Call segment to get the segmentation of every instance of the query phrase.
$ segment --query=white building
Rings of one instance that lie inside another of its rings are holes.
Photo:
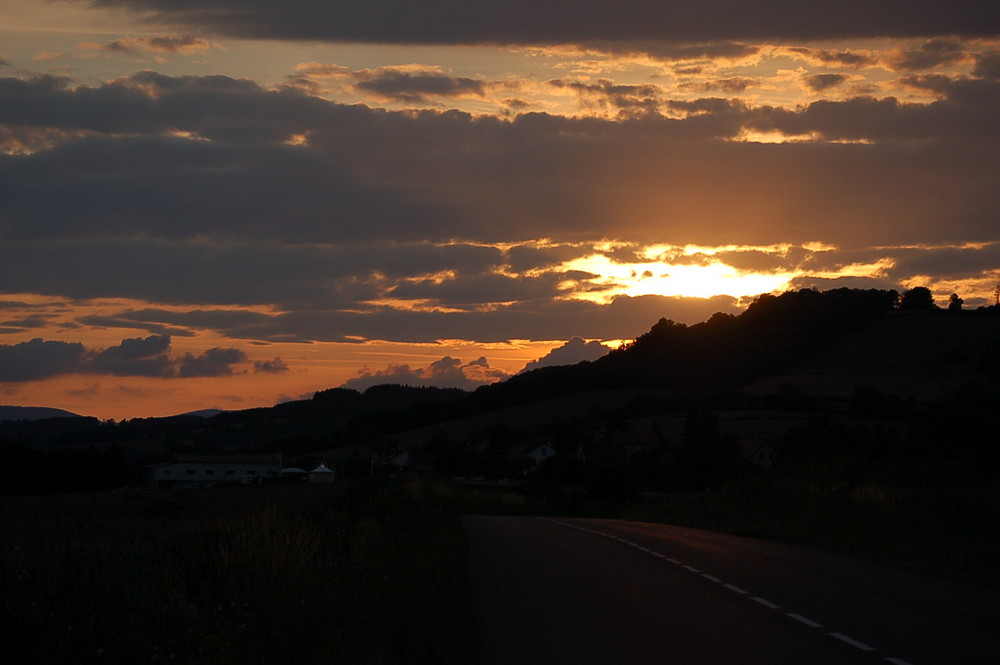
[[[282,455],[207,455],[184,454],[175,455],[170,461],[146,467],[144,475],[144,485],[152,487],[169,487],[181,485],[200,486],[209,486],[228,483],[249,483],[278,478],[282,467]]]
[[[322,463],[308,473],[309,482],[329,483],[335,481],[335,473],[324,464]]]

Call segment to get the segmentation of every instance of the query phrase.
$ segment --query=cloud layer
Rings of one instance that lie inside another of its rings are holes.
[[[400,0],[360,3],[337,0],[326,2],[299,0],[277,4],[268,0],[208,0],[196,2],[169,0],[97,0],[97,4],[149,12],[156,21],[173,23],[211,33],[243,37],[300,40],[359,41],[385,43],[473,44],[478,43],[521,44],[583,43],[597,41],[636,43],[663,41],[697,42],[724,39],[772,39],[817,40],[849,37],[996,34],[1000,28],[994,5],[986,0],[930,0],[903,6],[892,0],[820,0],[810,3],[757,0],[712,0],[654,3],[643,0],[624,0],[614,3],[561,0],[511,0],[507,2],[428,0],[418,3]]]
[[[40,380],[66,374],[84,374],[157,378],[183,378],[229,376],[235,371],[233,366],[248,361],[246,353],[237,348],[213,348],[199,354],[186,353],[180,356],[170,356],[170,337],[153,335],[146,338],[125,338],[119,345],[99,350],[89,350],[80,342],[46,341],[40,338],[11,345],[0,345],[0,382],[20,382]]]
[[[632,338],[662,316],[693,324],[719,311],[737,313],[747,297],[776,288],[849,286],[891,288],[930,284],[939,297],[957,290],[971,307],[989,303],[1000,276],[1000,188],[1000,16],[987,1],[901,3],[882,1],[648,3],[378,1],[367,3],[247,0],[78,0],[79,11],[110,10],[133,31],[62,38],[0,54],[0,342],[0,382],[21,383],[70,373],[172,379],[252,372],[295,392],[289,345],[481,343],[568,343],[535,364],[582,360],[604,351],[597,341]],[[506,375],[482,358],[469,363],[447,356],[425,368],[400,363],[352,377],[357,387],[387,380],[468,387]],[[256,359],[249,350],[264,344],[284,346]],[[107,330],[121,331],[122,344],[107,347]],[[185,353],[171,349],[171,339],[185,340]]]
[[[363,391],[371,386],[385,384],[396,384],[420,387],[425,386],[471,390],[483,385],[500,381],[508,377],[509,373],[491,367],[485,356],[464,364],[461,360],[446,356],[439,360],[431,363],[425,368],[412,368],[406,364],[391,364],[383,370],[372,370],[367,367],[358,371],[357,375],[344,383],[342,387]]]

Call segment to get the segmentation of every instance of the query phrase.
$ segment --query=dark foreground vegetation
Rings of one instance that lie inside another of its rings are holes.
[[[432,485],[364,483],[347,488],[302,484],[225,487],[198,491],[20,497],[0,499],[0,618],[5,636],[1,651],[3,663],[225,664],[350,663],[364,664],[413,663],[466,665],[474,660],[464,540],[448,489]]]

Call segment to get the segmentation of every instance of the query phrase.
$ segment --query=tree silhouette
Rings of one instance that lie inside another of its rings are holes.
[[[949,298],[948,310],[954,312],[961,311],[964,301],[957,293],[952,293]]]
[[[931,291],[925,287],[919,286],[910,289],[902,294],[900,300],[899,309],[906,311],[929,311],[937,309]]]

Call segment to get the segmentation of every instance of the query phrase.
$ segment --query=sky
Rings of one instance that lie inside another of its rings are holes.
[[[738,313],[758,294],[803,288],[930,288],[941,306],[956,292],[969,308],[994,304],[1000,271],[1000,15],[993,1],[781,0],[619,1],[331,0],[0,0],[0,404],[56,407],[105,419],[170,415],[203,408],[242,409],[307,397],[317,390],[392,382],[472,388],[532,367],[591,359],[649,329],[661,317],[693,325],[717,312]]]

